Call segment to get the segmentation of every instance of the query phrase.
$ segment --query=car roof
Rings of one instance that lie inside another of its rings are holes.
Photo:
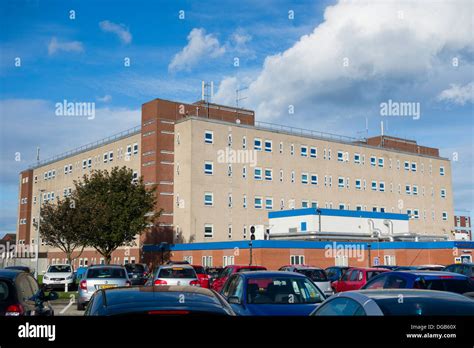
[[[293,272],[281,271],[249,271],[247,272],[241,272],[237,274],[239,274],[246,278],[257,278],[278,277],[285,276],[290,277],[297,277],[306,278],[306,276],[298,273]]]
[[[193,269],[194,270],[193,266],[189,264],[175,264],[173,265],[162,265],[158,268],[162,269],[179,268]]]

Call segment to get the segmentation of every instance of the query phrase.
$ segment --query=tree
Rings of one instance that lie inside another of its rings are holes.
[[[81,255],[84,248],[83,239],[81,235],[83,221],[82,223],[81,215],[76,208],[74,196],[69,196],[62,199],[57,199],[55,203],[45,202],[41,208],[41,220],[39,233],[46,245],[58,248],[65,253],[70,265],[73,260]],[[81,249],[76,258],[71,257],[76,249]],[[35,227],[38,228],[38,223],[35,221]]]
[[[120,168],[115,167],[109,172],[105,170],[95,170],[88,176],[84,176],[82,182],[75,182],[77,205],[81,212],[81,216],[85,219],[83,233],[86,245],[94,248],[104,257],[106,264],[110,263],[112,253],[120,246],[132,246],[137,236],[146,230],[162,212],[154,213],[155,201],[155,189],[147,189],[143,183],[142,178],[133,182],[133,171],[125,167]]]

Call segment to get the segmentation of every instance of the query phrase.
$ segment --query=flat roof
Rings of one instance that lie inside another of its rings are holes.
[[[431,158],[441,160],[449,161],[449,158],[433,156],[394,149],[369,145],[365,143],[367,139],[363,138],[360,139],[352,137],[330,133],[316,131],[289,126],[276,124],[265,122],[255,121],[255,125],[248,125],[225,121],[201,117],[191,116],[175,121],[178,124],[194,120],[199,121],[219,124],[250,129],[253,129],[275,133],[297,136],[304,138],[326,141],[359,147],[363,147],[371,149],[375,149],[389,152],[406,154],[419,157]]]
[[[408,214],[374,212],[351,210],[330,209],[306,208],[296,209],[276,211],[268,213],[268,218],[270,219],[292,217],[313,215],[311,216],[317,216],[321,213],[321,216],[337,216],[342,217],[365,218],[379,219],[402,220],[409,220]]]

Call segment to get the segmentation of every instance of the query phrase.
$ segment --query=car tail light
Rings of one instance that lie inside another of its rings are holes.
[[[440,276],[440,279],[452,279],[455,277],[453,276]]]
[[[87,282],[86,280],[82,280],[80,283],[80,288],[83,290],[87,290]]]
[[[151,310],[153,311],[148,311],[148,314],[151,315],[185,315],[190,313],[189,311],[183,310]]]
[[[14,304],[9,306],[8,306],[5,313],[5,316],[19,316],[23,314],[24,312],[24,310],[21,304]]]
[[[194,280],[190,282],[190,285],[193,286],[201,286],[199,280]]]
[[[158,279],[154,281],[154,285],[165,285],[168,283],[164,280],[162,280]]]

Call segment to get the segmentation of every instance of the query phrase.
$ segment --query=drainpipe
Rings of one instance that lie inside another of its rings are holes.
[[[321,213],[322,213],[320,209],[318,208],[317,210],[318,216],[319,232],[320,234],[321,232]]]

